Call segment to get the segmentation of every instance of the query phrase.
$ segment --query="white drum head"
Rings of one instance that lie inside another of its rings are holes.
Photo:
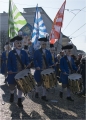
[[[27,69],[20,71],[17,75],[16,73],[15,79],[25,78],[23,77],[25,76],[29,75],[27,74],[30,73],[29,69]]]
[[[82,78],[81,74],[75,73],[73,74],[71,74],[67,77],[71,80],[80,80],[78,79]]]
[[[41,72],[41,74],[49,74],[54,72],[55,70],[51,68],[50,69],[46,69]]]

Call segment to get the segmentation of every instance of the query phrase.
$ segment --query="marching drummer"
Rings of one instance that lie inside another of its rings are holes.
[[[56,72],[56,75],[58,75],[58,70],[57,70],[59,62],[55,53],[55,48],[53,44],[50,44],[50,50],[52,58],[53,64],[54,62],[56,66],[54,67]]]
[[[64,88],[68,87],[67,88],[67,100],[74,101],[71,97],[70,92],[69,86],[68,83],[68,75],[73,73],[78,70],[77,69],[77,68],[72,57],[71,56],[71,50],[73,47],[73,45],[71,44],[64,46],[61,48],[65,50],[65,54],[67,54],[65,56],[61,58],[60,63],[61,74],[60,75],[60,82],[62,82],[62,88],[59,95],[61,99],[63,96],[63,92]]]
[[[7,71],[7,65],[8,53],[9,53],[11,49],[11,44],[10,46],[9,42],[6,42],[5,46],[4,47],[5,51],[2,53],[1,58],[2,63],[1,64],[1,72],[5,77],[5,81],[6,83]]]
[[[57,64],[58,64],[58,60],[56,55],[55,52],[55,48],[53,44],[50,44],[50,50],[52,57],[52,61]]]
[[[34,77],[37,83],[36,90],[36,92],[35,97],[38,98],[39,96],[39,94],[38,94],[40,90],[41,85],[42,86],[43,92],[41,99],[45,101],[48,101],[46,97],[46,90],[44,86],[43,87],[43,82],[41,78],[41,71],[44,69],[49,68],[49,66],[53,65],[52,59],[50,51],[46,49],[46,42],[49,40],[46,38],[40,38],[37,40],[41,42],[40,43],[41,48],[35,51],[34,56],[34,64],[36,71],[35,69]]]
[[[17,85],[18,93],[18,100],[17,105],[22,108],[23,108],[22,102],[21,97],[22,99],[22,92],[20,88],[17,84],[15,80],[14,78],[17,73],[24,69],[24,65],[28,66],[29,67],[30,67],[29,60],[27,53],[23,50],[22,49],[22,37],[21,36],[18,36],[14,37],[14,38],[10,40],[10,42],[14,42],[14,50],[10,51],[8,57],[8,76],[7,80],[9,85],[10,93],[10,102],[13,102],[14,100],[14,94],[15,86]]]

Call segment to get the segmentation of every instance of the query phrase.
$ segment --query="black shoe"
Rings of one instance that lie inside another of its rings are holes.
[[[7,83],[7,79],[6,77],[4,83]]]
[[[72,101],[74,101],[71,97],[67,97],[67,100]]]
[[[46,96],[42,96],[41,99],[47,102],[48,102],[48,99],[47,101]]]
[[[39,94],[37,93],[35,93],[35,98],[39,98]]]
[[[18,100],[17,104],[19,108],[23,108],[22,101],[21,97],[20,99],[19,97]]]
[[[10,102],[12,103],[14,100],[14,94],[11,94],[10,97]]]
[[[6,80],[3,82],[6,83]]]
[[[60,98],[63,98],[63,92],[60,92],[59,94]]]

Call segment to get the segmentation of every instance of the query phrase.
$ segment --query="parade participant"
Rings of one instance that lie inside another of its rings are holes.
[[[71,56],[74,60],[75,65],[76,63],[76,56],[72,54]]]
[[[55,49],[53,44],[50,44],[50,50],[52,58],[52,62],[57,66],[54,67],[56,72],[56,76],[58,76],[58,69],[57,71],[58,66],[58,62],[59,62],[55,53]]]
[[[83,57],[81,60],[81,62],[79,66],[79,72],[82,76],[83,89],[84,90],[80,93],[78,94],[83,95],[85,96],[85,84],[86,80],[85,82],[86,76],[85,72],[86,64],[86,57]]]
[[[11,47],[9,43],[10,42],[6,42],[5,46],[4,47],[5,51],[2,53],[1,58],[1,62],[2,60],[1,65],[1,72],[5,77],[5,81],[6,83],[7,73],[7,64],[8,54],[11,49]]]
[[[63,49],[60,53],[60,57],[62,58],[65,54],[64,50]]]
[[[53,44],[50,44],[50,50],[52,57],[52,61],[57,64],[58,62],[58,61],[57,57],[55,53],[55,49]]]
[[[34,48],[29,36],[24,36],[23,42],[22,46],[23,44],[23,48],[24,46],[28,46],[28,50],[29,56],[31,61],[33,61],[34,52]],[[33,62],[32,62],[31,66],[34,67]]]
[[[82,60],[82,55],[80,54],[78,54],[76,62],[76,64],[77,68],[80,64],[81,58]]]
[[[29,37],[28,40],[28,49],[31,57],[33,60],[34,52],[34,48],[32,43]]]
[[[29,52],[28,51],[28,45],[24,45],[24,49],[28,55]]]
[[[22,37],[18,36],[14,37],[14,38],[10,40],[10,42],[14,42],[14,50],[10,51],[8,57],[8,76],[7,80],[9,85],[10,91],[10,102],[13,102],[14,100],[14,94],[15,86],[17,85],[18,93],[18,100],[17,105],[22,108],[23,108],[22,101],[21,100],[22,96],[22,92],[20,88],[17,84],[15,80],[14,78],[17,73],[24,69],[24,65],[28,66],[29,67],[30,67],[29,60],[27,53],[23,50],[22,49]]]
[[[58,63],[60,63],[61,56],[59,55],[61,54],[57,54]]]
[[[74,73],[76,70],[77,72],[77,67],[75,65],[73,58],[71,56],[71,49],[74,47],[71,45],[67,45],[65,46],[61,49],[65,49],[66,55],[65,56],[61,58],[60,63],[60,67],[61,71],[60,76],[60,80],[62,83],[62,91],[61,89],[59,96],[60,94],[61,99],[63,96],[63,92],[64,88],[68,87],[67,88],[67,100],[74,101],[71,97],[70,92],[69,86],[68,83],[68,75]]]
[[[24,49],[28,55],[30,63],[31,63],[31,67],[33,67],[33,64],[31,56],[28,50],[28,45],[26,45],[25,44]]]
[[[43,87],[43,82],[41,78],[41,71],[48,68],[52,65],[53,65],[52,59],[50,51],[46,49],[46,46],[47,38],[41,38],[37,40],[40,41],[41,47],[41,48],[35,51],[34,56],[34,60],[35,70],[36,68],[34,75],[34,77],[37,83],[36,90],[36,92],[35,97],[38,98],[39,96],[39,94],[38,94],[40,90],[41,85],[42,86],[43,92],[41,99],[45,101],[49,101],[46,99],[46,90],[44,86]]]
[[[33,59],[34,51],[33,45],[30,38],[30,37],[26,35],[26,36],[23,37],[22,47],[27,46],[28,46],[28,50],[30,54],[30,55]]]
[[[60,66],[60,61],[61,57],[60,54],[57,54],[58,63],[57,66],[57,71],[58,69],[57,74],[58,74],[57,77],[59,81],[60,75],[60,71],[61,73]]]

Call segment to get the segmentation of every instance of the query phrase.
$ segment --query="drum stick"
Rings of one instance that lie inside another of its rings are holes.
[[[13,72],[10,74],[19,73],[17,72]],[[8,72],[7,74],[9,74]]]
[[[70,75],[66,73],[67,74],[63,73],[65,75]]]
[[[29,67],[27,66],[24,68],[27,69]]]
[[[27,66],[24,68],[27,69],[29,67]],[[31,64],[33,61],[30,62],[30,63]]]
[[[51,67],[55,66],[53,65],[51,66],[49,67]]]

